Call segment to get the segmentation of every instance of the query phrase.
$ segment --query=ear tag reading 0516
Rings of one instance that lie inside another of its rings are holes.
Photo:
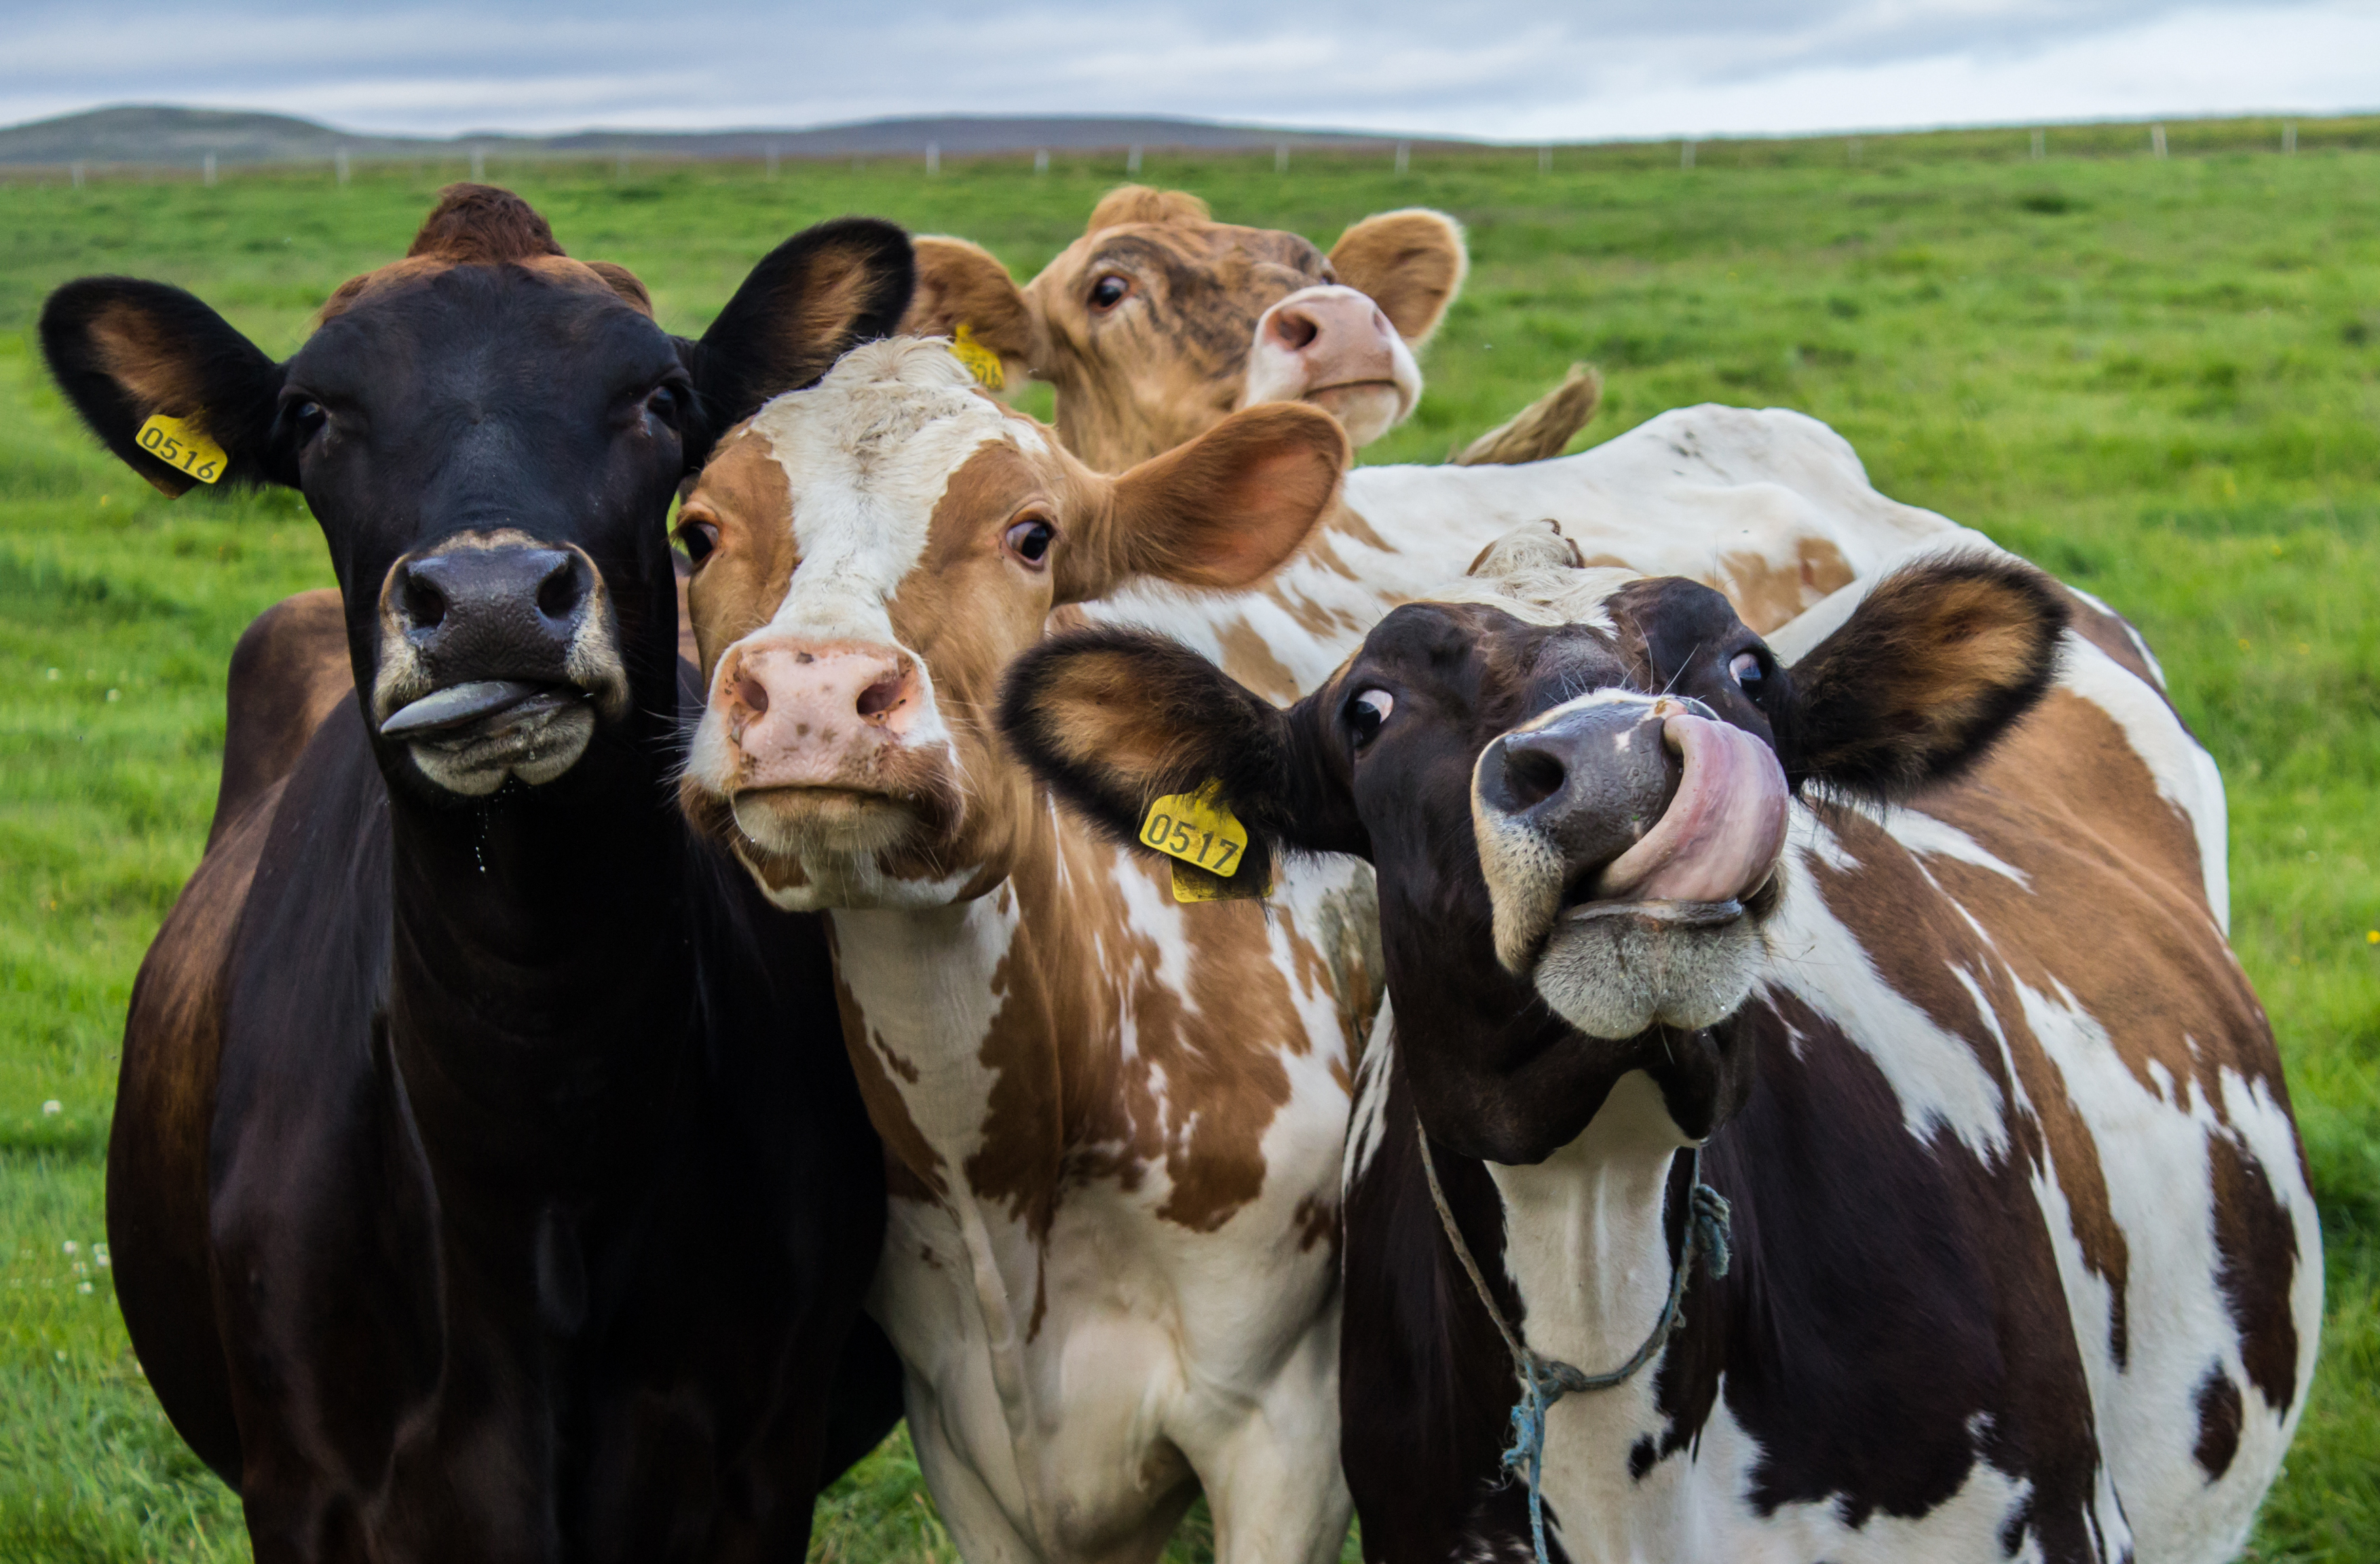
[[[192,423],[163,414],[153,414],[141,426],[136,435],[136,444],[144,451],[201,483],[213,483],[223,476],[226,464],[226,452]]]
[[[989,390],[999,392],[1004,388],[1004,371],[999,354],[976,338],[969,325],[962,324],[955,328],[951,350],[978,383]]]
[[[1236,874],[1249,842],[1245,826],[1215,799],[1216,788],[1212,782],[1196,792],[1163,796],[1151,802],[1138,837],[1145,846],[1226,880]],[[1176,901],[1220,900],[1233,896],[1262,895],[1261,889],[1224,888],[1208,881],[1183,875],[1177,868],[1172,885]]]

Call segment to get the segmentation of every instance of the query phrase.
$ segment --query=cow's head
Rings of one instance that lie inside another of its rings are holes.
[[[2032,568],[2005,558],[1951,557],[1912,566],[1880,581],[1841,626],[1789,671],[1708,587],[1576,566],[1573,548],[1544,522],[1493,544],[1460,588],[1395,609],[1330,683],[1287,712],[1245,690],[1193,652],[1142,633],[1100,629],[1056,639],[1019,663],[1003,702],[1002,727],[1033,768],[1111,830],[1128,838],[1151,799],[1214,784],[1252,834],[1246,874],[1281,849],[1358,853],[1378,868],[1385,959],[1402,1060],[1427,1128],[1445,1144],[1500,1162],[1536,1162],[1575,1138],[1623,1073],[1646,1069],[1684,1134],[1701,1139],[1742,1099],[1749,1059],[1720,1023],[1745,1002],[1769,957],[1762,931],[1776,908],[1791,790],[1811,788],[1890,800],[1971,764],[2047,686],[2065,615],[2054,589]]]
[[[899,338],[854,350],[816,388],[777,398],[724,440],[679,512],[679,532],[697,566],[688,596],[710,693],[681,788],[689,817],[736,851],[773,899],[790,908],[935,906],[987,892],[1007,875],[1025,835],[1045,813],[1027,774],[1006,756],[990,717],[1007,664],[1039,640],[1052,606],[1094,597],[1135,576],[1225,590],[1247,586],[1291,553],[1331,502],[1347,456],[1343,434],[1329,416],[1292,404],[1239,412],[1185,446],[1111,478],[1063,450],[1045,427],[984,396],[942,344]]]
[[[1349,227],[1328,255],[1296,234],[1215,223],[1196,196],[1134,186],[1113,191],[1096,207],[1085,234],[1021,289],[994,257],[964,240],[918,240],[918,290],[903,329],[917,335],[967,335],[1001,357],[1003,378],[1029,374],[1055,385],[1057,431],[1069,448],[1101,471],[1116,471],[1194,438],[1233,409],[1272,401],[1308,401],[1339,416],[1354,445],[1367,444],[1411,412],[1422,386],[1415,354],[1438,326],[1468,266],[1463,234],[1451,217],[1412,209],[1371,216]]]
[[[722,428],[771,393],[814,380],[854,339],[888,331],[907,301],[913,268],[905,235],[885,223],[845,219],[801,234],[764,260],[699,344],[676,340],[655,324],[644,287],[623,268],[566,259],[542,218],[510,192],[468,184],[447,189],[404,260],[342,285],[298,353],[277,363],[193,296],[157,282],[91,277],[59,287],[42,312],[42,345],[55,375],[85,421],[123,460],[171,495],[192,480],[143,446],[140,432],[153,414],[178,419],[221,448],[229,482],[299,488],[323,530],[344,597],[354,673],[391,780],[432,797],[492,794],[510,777],[535,787],[570,772],[598,736],[665,724],[672,705],[674,588],[662,521],[674,492]]]

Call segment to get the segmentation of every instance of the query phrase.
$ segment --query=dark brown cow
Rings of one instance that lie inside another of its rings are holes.
[[[342,287],[307,345],[276,364],[188,293],[149,282],[90,277],[56,291],[41,324],[50,367],[93,431],[147,479],[174,493],[191,481],[140,443],[153,414],[219,447],[218,476],[300,488],[324,530],[340,589],[291,599],[259,620],[234,656],[224,782],[207,854],[154,943],[135,987],[110,1155],[109,1222],[121,1303],[145,1370],[178,1431],[240,1493],[259,1560],[797,1558],[819,1481],[878,1438],[898,1409],[897,1367],[856,1313],[883,1231],[881,1158],[845,1064],[820,931],[765,907],[734,866],[688,837],[668,800],[677,749],[674,586],[662,519],[718,428],[897,320],[911,284],[908,242],[890,225],[848,219],[798,235],[762,263],[700,344],[668,337],[626,273],[565,259],[538,214],[503,190],[450,189],[405,260]]]
[[[1514,1358],[1446,1233],[1454,1223],[1531,1362],[1561,1384],[1620,1370],[1642,1349],[1644,1372],[1557,1399],[1546,1415],[1540,1485],[1550,1556],[1583,1560],[2225,1559],[2240,1548],[2304,1402],[2321,1312],[2320,1238],[2271,1032],[2224,940],[2195,813],[2222,806],[2213,773],[2127,643],[2095,644],[2105,616],[2004,555],[1937,555],[1851,593],[1815,625],[1786,629],[1791,668],[1706,587],[1576,566],[1573,550],[1542,524],[1499,542],[1464,582],[1390,613],[1322,690],[1283,713],[1177,644],[1111,629],[1057,641],[1017,665],[1002,723],[1036,768],[1127,838],[1150,798],[1214,784],[1261,847],[1358,853],[1377,865],[1392,1019],[1365,1055],[1346,1172],[1342,1445],[1369,1558],[1428,1562],[1530,1558],[1529,1484],[1509,1480]],[[1694,1260],[1714,1252],[1694,1172],[1732,1205],[1732,1265]]]

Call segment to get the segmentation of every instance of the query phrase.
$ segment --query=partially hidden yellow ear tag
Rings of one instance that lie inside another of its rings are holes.
[[[1004,388],[1005,377],[1002,360],[998,353],[976,338],[969,325],[961,323],[954,330],[951,350],[979,384],[989,390],[999,392]]]
[[[200,482],[212,484],[222,477],[227,465],[226,452],[192,423],[163,414],[153,414],[141,425],[136,435],[136,444],[146,452]]]
[[[1139,834],[1141,843],[1178,861],[1173,872],[1172,891],[1177,903],[1263,897],[1269,887],[1233,880],[1245,855],[1248,838],[1245,826],[1217,800],[1218,785],[1211,782],[1195,793],[1166,795],[1151,802]],[[1194,866],[1204,874],[1184,874],[1184,864]]]

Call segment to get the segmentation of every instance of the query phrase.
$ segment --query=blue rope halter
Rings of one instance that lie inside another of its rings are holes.
[[[1729,1274],[1730,1203],[1701,1180],[1702,1147],[1693,1148],[1688,1217],[1682,1257],[1674,1271],[1668,1299],[1650,1334],[1623,1364],[1596,1375],[1530,1350],[1502,1314],[1451,1212],[1435,1169],[1427,1132],[1417,1125],[1417,1139],[1428,1189],[1446,1236],[1513,1360],[1521,1389],[1511,1415],[1512,1444],[1501,1458],[1505,1471],[1526,1481],[1536,1564],[1550,1564],[1545,1540],[1541,1482],[1548,1411],[1567,1393],[1606,1389],[1628,1381],[1658,1355],[1681,1317],[1681,1303],[1697,1261],[1704,1261],[1714,1277]]]

